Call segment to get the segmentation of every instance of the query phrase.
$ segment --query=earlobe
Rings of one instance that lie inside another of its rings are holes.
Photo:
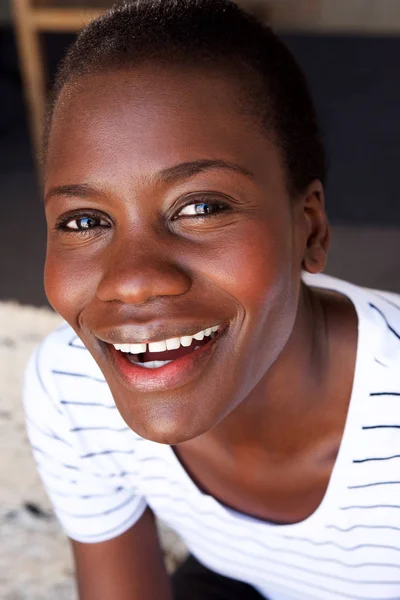
[[[326,266],[327,262],[327,254],[325,249],[320,245],[318,246],[314,245],[311,247],[306,249],[305,255],[303,259],[302,268],[309,273],[314,274],[323,272]]]
[[[302,267],[308,272],[314,274],[323,272],[326,268],[328,252],[330,244],[331,233],[330,226],[327,221],[325,216],[325,222],[320,223],[321,227],[318,231],[317,235],[309,237],[307,246],[305,250]]]

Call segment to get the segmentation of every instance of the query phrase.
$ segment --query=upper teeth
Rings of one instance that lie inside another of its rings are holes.
[[[205,336],[209,336],[213,333],[217,332],[221,325],[217,325],[200,331],[191,336],[185,336],[173,338],[147,344],[143,343],[123,344],[114,344],[115,349],[127,353],[136,354],[145,353],[146,351],[153,352],[162,352],[168,350],[178,349],[181,345],[185,347],[191,346],[193,339],[201,341]]]

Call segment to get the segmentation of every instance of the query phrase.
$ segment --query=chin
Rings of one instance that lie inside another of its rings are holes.
[[[128,410],[118,402],[116,402],[117,407],[126,423],[135,433],[144,438],[157,443],[169,445],[175,445],[183,443],[202,435],[213,428],[218,422],[214,414],[209,414],[203,405],[200,415],[197,409],[199,403],[195,402],[193,406],[183,403],[157,402],[151,401],[147,402],[142,400],[139,404],[129,406]]]
[[[137,422],[133,423],[127,423],[129,427],[142,437],[151,441],[162,444],[171,445],[171,446],[180,444],[196,438],[212,428],[212,426],[208,427],[204,425],[191,423],[190,425],[186,424],[182,424],[181,420],[176,420],[172,418],[157,418],[150,422],[138,424]]]

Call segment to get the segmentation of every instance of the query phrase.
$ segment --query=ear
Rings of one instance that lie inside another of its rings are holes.
[[[325,200],[323,186],[319,180],[314,180],[307,188],[301,198],[296,201],[298,211],[297,216],[299,220],[298,224],[302,233],[302,268],[310,273],[320,273],[325,269],[327,261],[327,255],[330,243],[331,232],[325,209]]]

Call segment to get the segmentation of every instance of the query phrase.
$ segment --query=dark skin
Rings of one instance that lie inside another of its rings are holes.
[[[49,228],[45,281],[49,301],[81,337],[103,371],[120,413],[130,427],[144,437],[171,445],[194,480],[203,490],[235,509],[258,518],[279,523],[292,523],[305,519],[317,509],[326,491],[344,428],[353,379],[357,339],[357,319],[351,302],[338,294],[308,288],[300,282],[302,269],[314,274],[324,270],[329,239],[322,184],[315,180],[295,199],[289,194],[288,174],[273,132],[265,133],[255,115],[245,109],[239,82],[234,76],[197,69],[195,74],[184,69],[147,65],[131,71],[110,72],[78,80],[64,89],[56,108],[49,144],[46,169],[46,212]],[[206,366],[182,384],[165,389],[135,389],[120,380],[110,362],[106,344],[173,337],[193,333],[217,322],[227,326]],[[94,545],[117,558],[112,563],[103,560],[102,576],[110,586],[108,595],[91,595],[98,551],[92,547],[74,543],[82,599],[116,598],[165,599],[169,594],[165,572],[158,566],[160,589],[150,589],[145,570],[139,568],[134,578],[128,561],[137,562],[137,531],[152,541],[147,560],[160,565],[153,523],[146,515],[123,539]],[[188,207],[209,202],[213,216],[195,217]],[[76,230],[77,220],[90,216],[94,227],[83,233]],[[62,217],[64,230],[55,227]]]

